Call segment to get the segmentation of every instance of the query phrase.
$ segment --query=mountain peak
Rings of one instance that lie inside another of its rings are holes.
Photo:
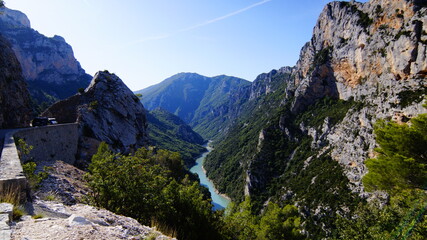
[[[19,11],[10,9],[5,7],[0,9],[1,14],[0,15],[0,19],[11,27],[18,27],[31,28],[30,20],[28,18],[25,14]]]

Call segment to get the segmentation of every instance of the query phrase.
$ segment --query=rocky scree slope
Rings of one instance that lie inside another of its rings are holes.
[[[426,111],[421,105],[427,91],[426,77],[427,17],[425,4],[420,1],[408,1],[372,0],[366,3],[348,2],[332,2],[324,8],[313,31],[313,37],[301,50],[300,58],[289,77],[276,73],[275,77],[280,82],[275,90],[262,95],[253,94],[246,106],[253,106],[243,110],[238,121],[223,142],[217,144],[214,151],[207,157],[206,166],[209,177],[218,185],[218,189],[238,201],[249,194],[259,207],[267,200],[281,202],[297,202],[306,218],[313,223],[322,221],[323,230],[318,223],[311,231],[324,231],[328,224],[326,218],[333,219],[333,214],[349,212],[359,198],[376,197],[365,192],[361,180],[367,170],[364,164],[365,159],[374,156],[375,140],[372,126],[375,121],[383,118],[404,121]],[[258,89],[269,89],[260,81]]]
[[[142,94],[142,103],[150,110],[160,108],[164,109],[180,117],[205,139],[212,139],[225,132],[232,121],[229,116],[236,114],[229,114],[241,102],[231,101],[236,99],[234,93],[250,85],[248,81],[238,78],[223,75],[210,78],[194,73],[180,73],[169,78],[158,84],[136,92]]]
[[[6,39],[0,36],[0,110],[0,128],[12,128],[28,126],[32,115],[32,112],[30,106],[30,98],[26,83],[22,75],[22,71],[19,63],[10,45]]]
[[[119,77],[106,71],[96,73],[89,86],[81,93],[79,93],[67,99],[56,103],[46,110],[42,115],[50,117],[56,117],[59,123],[68,123],[77,122],[79,125],[80,143],[79,147],[80,151],[79,157],[86,160],[90,160],[91,155],[95,153],[99,142],[103,141],[110,145],[114,150],[124,153],[128,153],[147,144],[147,129],[146,112],[138,97],[127,87]]]
[[[23,75],[29,85],[29,89],[32,96],[39,103],[45,102],[51,104],[60,99],[64,99],[75,94],[79,88],[85,88],[91,79],[90,75],[86,74],[74,56],[72,48],[61,36],[55,36],[50,38],[43,35],[31,28],[30,22],[26,15],[18,11],[5,8],[0,8],[0,33],[11,42],[12,47],[22,67]]]

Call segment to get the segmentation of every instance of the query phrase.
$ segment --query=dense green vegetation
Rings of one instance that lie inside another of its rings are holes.
[[[102,143],[99,148],[97,154],[93,156],[89,169],[88,179],[89,185],[93,191],[91,199],[96,206],[103,207],[114,212],[135,218],[142,223],[148,225],[154,223],[158,229],[179,239],[220,239],[217,223],[219,218],[218,214],[213,214],[211,210],[210,196],[206,196],[201,186],[196,182],[191,182],[185,174],[182,161],[178,154],[164,150],[153,151],[142,148],[132,155],[126,156],[112,153],[107,144]]]
[[[180,153],[187,167],[194,165],[194,159],[207,150],[201,146],[205,141],[200,135],[195,132],[178,117],[164,110],[157,109],[147,113],[148,129],[148,134],[152,145],[156,146],[160,148]]]
[[[266,207],[263,214],[259,216],[253,215],[251,202],[249,199],[238,205],[231,206],[226,214],[222,211],[213,212],[210,197],[203,193],[204,189],[196,182],[190,181],[184,170],[179,154],[164,150],[153,151],[142,148],[132,155],[125,156],[111,152],[107,144],[102,143],[99,148],[97,154],[93,156],[92,162],[89,167],[89,172],[87,179],[93,192],[89,199],[97,206],[103,207],[114,212],[135,218],[140,222],[147,225],[153,225],[166,234],[182,239],[300,239],[304,238],[300,232],[302,228],[301,219],[295,206],[287,205],[282,207],[272,203]]]
[[[232,204],[224,218],[224,220],[226,227],[225,231],[231,239],[239,239],[243,240],[260,239],[264,240],[271,239],[306,239],[301,233],[302,227],[301,218],[296,207],[292,205],[288,205],[281,207],[274,203],[269,203],[264,210],[264,213],[259,216],[254,215],[252,210],[253,208],[252,204],[249,198],[238,205]]]
[[[377,158],[365,161],[370,172],[364,178],[364,184],[368,190],[386,190],[390,192],[398,191],[401,189],[421,189],[427,187],[427,115],[424,114],[410,120],[410,124],[401,124],[390,122],[380,121],[376,123],[375,128],[376,140],[380,147],[375,150],[378,154]]]
[[[313,139],[300,129],[301,125],[319,130],[326,122],[330,127],[342,121],[347,112],[359,109],[360,104],[351,100],[347,101],[325,98],[319,100],[305,111],[299,114],[293,114],[286,104],[279,108],[269,107],[279,105],[271,104],[280,99],[283,93],[279,88],[276,93],[271,94],[259,99],[255,106],[261,103],[264,108],[254,108],[229,134],[223,141],[217,144],[214,151],[209,155],[205,166],[208,171],[209,177],[214,180],[218,189],[224,192],[238,202],[243,200],[243,192],[248,176],[253,179],[250,189],[252,209],[252,214],[258,215],[264,207],[263,205],[268,199],[286,204],[292,204],[296,202],[305,207],[307,212],[304,218],[306,230],[310,231],[310,237],[319,238],[332,236],[332,232],[326,233],[318,223],[322,221],[323,228],[332,229],[336,228],[335,220],[338,214],[344,214],[343,209],[353,210],[360,201],[359,197],[350,191],[348,179],[344,176],[342,168],[337,162],[332,160],[327,151],[320,155],[317,149],[312,147]],[[261,135],[263,140],[259,140]],[[283,196],[287,196],[283,201]],[[317,213],[313,214],[316,209]]]
[[[347,112],[359,110],[361,103],[325,98],[319,100],[301,114],[292,114],[286,104],[279,108],[252,108],[240,124],[232,130],[230,136],[216,146],[216,153],[211,156],[211,164],[217,164],[221,171],[215,172],[219,178],[220,187],[236,200],[225,212],[213,212],[209,196],[205,189],[188,177],[178,154],[163,150],[151,150],[141,149],[131,156],[114,155],[105,145],[101,146],[90,167],[89,181],[94,193],[91,200],[97,205],[134,218],[145,224],[153,224],[167,234],[183,239],[391,239],[424,239],[427,233],[427,220],[425,214],[427,203],[425,188],[427,181],[426,173],[427,115],[421,115],[411,120],[409,125],[380,121],[374,126],[379,146],[377,158],[366,160],[369,172],[363,180],[367,190],[386,190],[390,197],[366,202],[350,191],[349,182],[340,165],[330,157],[328,149],[321,153],[312,146],[313,139],[300,129],[301,125],[319,130],[325,124],[334,125],[342,121]],[[250,190],[251,199],[242,197],[247,172],[260,181],[253,183]],[[275,102],[279,97],[273,93],[260,99],[261,103]],[[264,141],[258,141],[261,130]],[[243,166],[250,171],[243,173]],[[246,103],[246,107],[257,106]],[[242,159],[251,159],[247,163]],[[284,94],[278,89],[278,94]]]

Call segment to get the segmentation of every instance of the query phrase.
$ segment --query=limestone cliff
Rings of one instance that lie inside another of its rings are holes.
[[[32,112],[30,106],[30,99],[26,84],[23,77],[20,65],[10,45],[6,39],[0,36],[0,128],[11,128],[28,126],[32,115]]]
[[[300,58],[293,69],[288,68],[261,75],[252,83],[250,97],[241,113],[237,122],[223,142],[217,144],[214,151],[208,156],[205,165],[208,175],[215,183],[220,191],[237,200],[243,199],[244,195],[250,195],[260,208],[265,201],[287,202],[292,201],[300,206],[304,215],[316,228],[321,218],[334,218],[334,214],[349,212],[349,207],[359,198],[376,197],[365,192],[361,179],[367,171],[364,163],[367,158],[374,156],[375,140],[373,125],[378,119],[390,119],[404,121],[418,114],[427,112],[422,106],[427,90],[427,69],[427,9],[424,1],[402,0],[372,0],[366,3],[348,2],[333,2],[326,5],[313,30],[313,37],[301,50]]]
[[[145,110],[139,99],[133,93],[123,82],[118,76],[105,71],[96,74],[87,88],[83,92],[55,104],[46,110],[42,115],[46,116],[55,117],[60,123],[73,122],[78,122],[81,139],[81,148],[89,147],[90,143],[104,141],[110,145],[117,151],[128,152],[145,145],[147,138],[147,126]]]
[[[368,96],[372,102],[385,102],[400,105],[401,100],[396,93],[406,90],[415,90],[420,88],[425,88],[424,81],[427,71],[426,51],[427,43],[426,9],[414,1],[401,0],[397,1],[385,0],[373,0],[366,3],[333,2],[327,5],[321,14],[313,32],[313,36],[310,42],[303,47],[296,69],[294,110],[298,110],[311,103],[318,98],[326,95],[334,96],[347,100],[353,96],[357,101]],[[386,92],[392,95],[382,99],[378,92]],[[395,86],[391,89],[386,89],[391,86]]]
[[[75,58],[71,46],[65,42],[64,38],[57,36],[51,38],[47,37],[32,29],[29,20],[26,15],[18,11],[5,8],[1,8],[0,21],[0,33],[11,42],[14,51],[18,59],[21,64],[24,78],[28,82],[31,95],[40,102],[44,101],[52,103],[53,99],[49,99],[46,94],[58,99],[64,99],[76,93],[79,88],[86,87],[91,78],[81,67],[79,63]]]
[[[300,130],[312,138],[312,147],[321,152],[329,151],[332,158],[341,163],[354,191],[364,194],[361,179],[367,170],[364,165],[364,160],[373,155],[375,144],[373,132],[373,123],[377,119],[387,118],[391,119],[398,115],[409,118],[425,111],[422,105],[423,96],[427,93],[426,75],[427,71],[427,25],[426,6],[418,1],[407,1],[373,0],[367,3],[347,2],[333,2],[327,5],[321,13],[313,31],[313,37],[301,50],[300,58],[292,74],[294,78],[286,84],[284,103],[290,102],[292,114],[300,114],[320,99],[326,97],[359,102],[359,108],[348,112],[340,123],[334,125],[325,120],[324,124],[319,127],[300,125]],[[264,186],[262,179],[265,172],[255,169],[248,172],[246,188],[250,190],[252,186]],[[257,94],[250,96],[255,100]],[[282,115],[282,119],[287,117]]]
[[[292,105],[292,110],[296,112],[301,111],[318,99],[327,96],[344,100],[354,100],[363,103],[363,108],[348,113],[340,124],[332,127],[327,125],[322,129],[311,129],[311,135],[318,146],[325,145],[332,151],[331,156],[345,167],[346,174],[359,191],[362,191],[361,178],[366,172],[363,162],[372,153],[375,146],[372,124],[376,119],[385,118],[391,118],[398,113],[410,118],[426,110],[421,106],[423,98],[427,92],[426,76],[427,72],[427,24],[426,7],[418,1],[409,1],[373,0],[367,3],[333,2],[325,7],[313,31],[313,36],[310,42],[305,45],[301,52],[301,56],[296,66],[294,85],[290,88],[295,89]]]

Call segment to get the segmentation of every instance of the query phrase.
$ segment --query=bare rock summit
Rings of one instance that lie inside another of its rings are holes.
[[[96,151],[97,143],[103,141],[110,145],[113,149],[119,152],[126,153],[132,151],[145,145],[147,140],[147,125],[145,109],[139,99],[123,82],[119,77],[106,71],[96,73],[89,86],[83,91],[65,100],[56,103],[46,110],[42,115],[56,118],[59,123],[69,123],[76,122],[79,124],[81,157],[88,157]]]

